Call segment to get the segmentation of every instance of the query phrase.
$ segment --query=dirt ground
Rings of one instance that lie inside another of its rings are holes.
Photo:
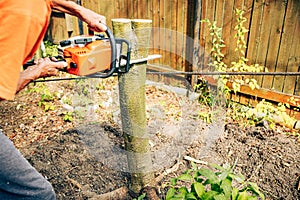
[[[67,122],[63,120],[64,109],[71,109],[62,102],[63,97],[71,94],[78,93],[69,82],[38,83],[30,86],[16,97],[15,101],[0,101],[0,128],[13,142],[34,167],[51,182],[57,194],[58,199],[65,200],[98,199],[99,195],[110,192],[128,185],[130,179],[122,135],[118,105],[116,94],[115,80],[108,79],[101,82],[91,94],[97,96],[97,105],[93,116],[98,123],[90,123],[90,119],[84,118],[84,122],[77,125],[75,121]],[[256,182],[263,191],[268,199],[282,199],[291,200],[300,199],[300,143],[298,138],[286,134],[292,131],[279,125],[274,129],[270,129],[266,123],[251,127],[244,127],[229,118],[222,118],[224,111],[218,114],[218,120],[212,124],[208,124],[198,119],[198,114],[201,107],[197,103],[181,97],[170,90],[154,84],[147,86],[147,110],[148,128],[156,178],[160,180],[156,188],[160,198],[164,199],[167,184],[171,177],[176,177],[190,166],[190,161],[184,160],[184,156],[221,165],[226,163],[230,164],[237,163],[235,171],[243,174],[248,181]],[[50,92],[58,91],[54,99],[45,101],[56,107],[47,111],[44,104],[40,106],[42,93],[39,88],[46,88],[40,85],[46,85]],[[169,169],[173,169],[168,174],[162,175]],[[132,199],[128,195],[126,199]]]

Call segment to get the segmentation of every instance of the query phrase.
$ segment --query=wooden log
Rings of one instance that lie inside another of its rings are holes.
[[[112,25],[113,33],[115,38],[120,38],[128,40],[132,45],[134,37],[133,36],[131,21],[130,19],[120,18],[116,18],[111,20],[112,21]],[[122,54],[126,55],[127,50],[126,48],[122,50]],[[134,46],[131,47],[134,48]],[[132,54],[131,57],[133,56]]]
[[[130,35],[132,32],[131,20],[130,19],[120,18],[116,18],[111,20],[112,22],[113,33],[116,38],[130,39]]]
[[[151,32],[152,28],[152,20],[146,19],[134,19],[130,22],[132,23],[132,28],[135,34],[135,39],[137,40],[133,42],[135,42],[134,52],[133,56],[134,55],[133,59],[137,59],[144,58],[148,57],[148,53],[149,49]]]
[[[145,186],[153,185],[154,176],[152,172],[152,165],[151,156],[149,152],[149,137],[147,133],[146,113],[145,96],[146,64],[135,64],[128,73],[119,75],[119,89],[122,124],[123,132],[125,141],[125,145],[127,153],[128,163],[129,170],[131,174],[131,183],[129,189],[137,195]]]
[[[124,74],[119,74],[119,94],[121,113],[121,117],[124,140],[125,140],[125,148],[127,153],[128,165],[129,171],[131,175],[131,182],[129,186],[129,189],[132,194],[139,194],[142,189],[149,186],[150,187],[154,185],[153,181],[154,178],[151,155],[150,156],[149,137],[147,132],[146,111],[146,97],[145,93],[146,71],[146,61],[141,63],[132,64],[130,71]],[[131,21],[123,19],[121,20],[113,20],[113,29],[115,37],[128,39],[128,32],[131,26]]]

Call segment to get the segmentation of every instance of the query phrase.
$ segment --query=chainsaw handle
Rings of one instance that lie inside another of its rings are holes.
[[[117,53],[116,41],[112,32],[109,28],[110,27],[105,27],[107,28],[105,32],[107,35],[110,42],[111,50],[111,66],[109,70],[105,72],[99,72],[88,76],[86,77],[97,78],[106,78],[112,76],[115,71],[116,71],[116,67]]]

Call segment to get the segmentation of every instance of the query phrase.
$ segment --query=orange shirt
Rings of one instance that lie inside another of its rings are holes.
[[[33,57],[34,53],[38,48],[47,30],[49,19],[51,13],[50,0],[0,0],[0,98],[5,99],[12,100],[15,95],[19,78],[20,70],[21,66]]]

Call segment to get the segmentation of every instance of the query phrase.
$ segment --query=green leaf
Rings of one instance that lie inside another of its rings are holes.
[[[227,200],[230,198],[226,198],[224,194],[220,194],[215,196],[214,195],[214,200]]]
[[[184,194],[178,193],[180,194],[176,194],[173,198],[170,199],[173,200],[184,200],[186,195]]]
[[[261,192],[260,191],[258,185],[255,183],[249,182],[250,187],[248,187],[248,189],[258,195],[259,195],[259,197],[263,200],[265,199],[265,197],[263,193]]]
[[[167,192],[166,196],[166,200],[170,200],[173,196],[174,197],[176,190],[174,188],[170,188]]]
[[[240,183],[244,182],[245,181],[245,177],[241,174],[237,175],[231,173],[230,175],[229,173],[229,177],[239,182]]]
[[[230,199],[234,200],[237,200],[238,195],[239,191],[237,188],[233,188],[232,191],[231,197],[233,197]]]
[[[175,186],[177,182],[177,178],[171,178],[170,182],[172,186]]]
[[[194,194],[190,193],[188,193],[185,197],[186,200],[197,200],[197,199]]]
[[[248,200],[249,199],[249,195],[248,195],[247,191],[246,191],[239,193],[237,200]]]
[[[202,197],[203,193],[204,195],[205,190],[204,185],[198,182],[196,182],[192,184],[192,190],[194,190],[198,197]]]
[[[178,192],[184,196],[188,193],[188,189],[187,188],[183,186],[184,187],[180,187],[178,190]]]
[[[220,176],[220,180],[224,180],[229,176],[230,172],[231,171],[226,171],[222,172]]]
[[[198,169],[197,165],[193,162],[191,162],[192,168],[193,170],[197,170]]]
[[[203,169],[198,170],[198,173],[203,176],[207,178],[209,183],[219,183],[219,181],[217,177],[214,172],[213,172],[210,170],[206,168],[201,168]]]
[[[146,197],[146,193],[143,193],[142,195],[138,197],[138,200],[142,200]]]
[[[202,199],[209,200],[214,200],[214,197],[219,194],[218,192],[214,191],[209,191],[204,194]]]
[[[193,180],[193,177],[189,174],[181,174],[181,175],[177,177],[177,180],[185,181],[189,181]]]
[[[223,180],[221,184],[221,186],[220,186],[223,191],[224,194],[227,199],[231,199],[230,198],[232,191],[232,180],[227,178],[228,179]]]

